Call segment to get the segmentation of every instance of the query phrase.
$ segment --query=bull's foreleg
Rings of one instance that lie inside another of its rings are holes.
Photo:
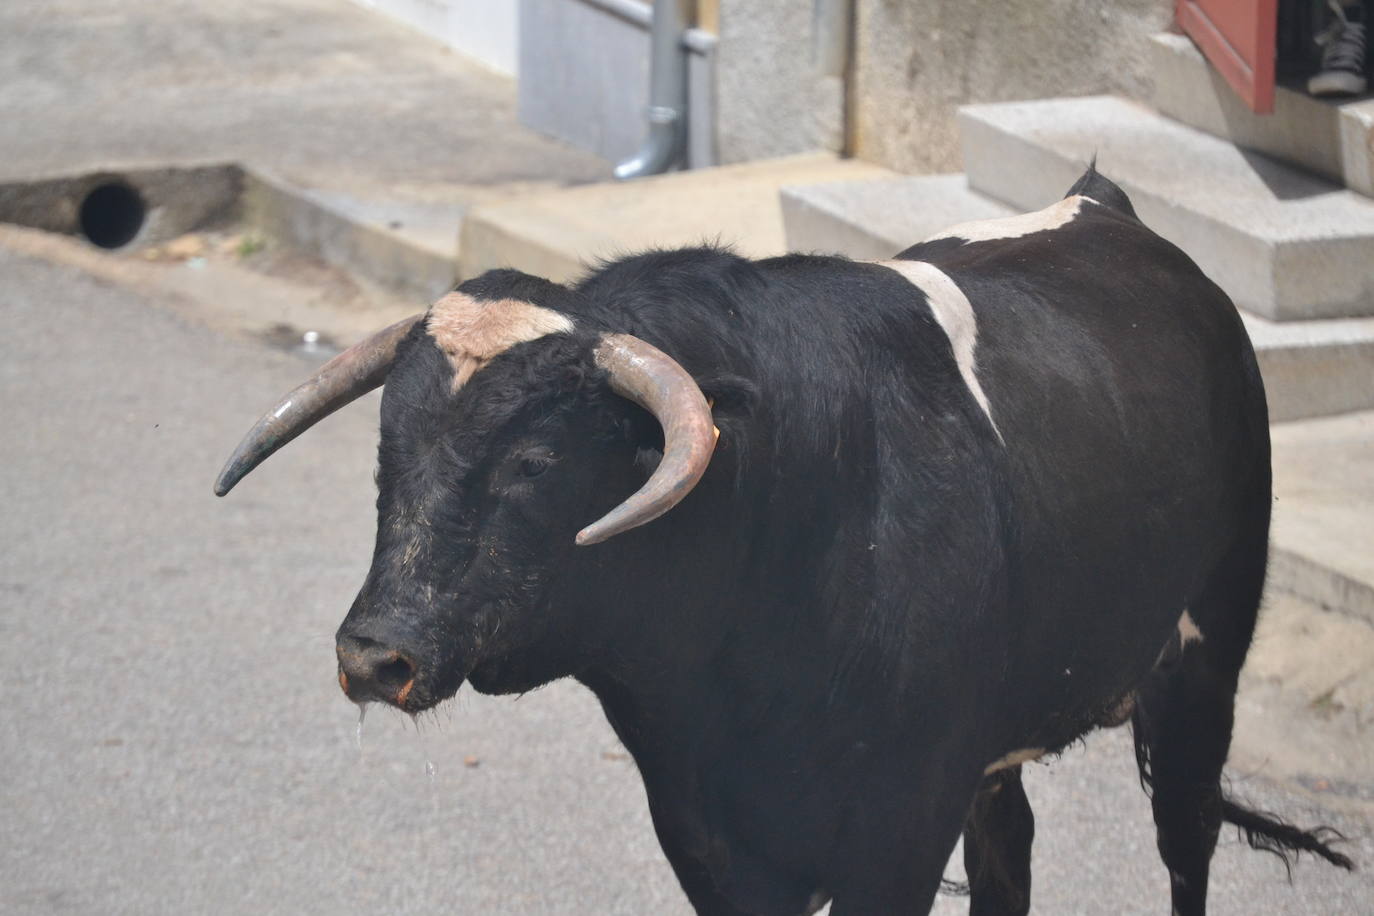
[[[964,831],[964,860],[970,891],[970,916],[1025,916],[1030,910],[1031,873],[1031,851],[1034,834],[1034,816],[1021,782],[1021,766],[1016,766],[998,772],[986,778],[971,808]]]
[[[651,804],[656,831],[662,848],[686,896],[698,916],[748,916],[747,911],[736,907],[717,889],[715,881],[708,868],[699,860],[685,853],[678,842],[678,837],[662,826],[659,816]]]
[[[840,837],[839,849],[843,850],[842,872],[833,880],[831,916],[871,916],[877,914],[929,913],[943,879],[943,870],[962,832],[970,805],[982,776],[976,769],[932,766],[929,771],[896,785],[896,778],[886,784],[875,778],[867,780],[869,806],[852,812]],[[971,771],[970,778],[956,782],[948,777],[950,772]]]

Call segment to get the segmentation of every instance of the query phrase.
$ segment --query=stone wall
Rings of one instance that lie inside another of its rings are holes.
[[[719,161],[727,163],[821,149],[841,150],[844,137],[843,80],[820,74],[813,60],[812,37],[813,0],[718,0],[719,43],[716,60],[716,142]]]
[[[915,173],[961,169],[954,113],[959,104],[1113,92],[1141,99],[1150,97],[1149,37],[1167,27],[1173,13],[1171,0],[857,0],[853,101],[849,145],[854,154],[897,170]]]

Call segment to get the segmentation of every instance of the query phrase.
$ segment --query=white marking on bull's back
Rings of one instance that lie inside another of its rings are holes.
[[[1180,648],[1186,648],[1190,643],[1195,642],[1201,643],[1204,639],[1204,635],[1191,616],[1189,611],[1185,609],[1180,618],[1177,627],[1180,639]]]
[[[1018,238],[1037,232],[1057,229],[1071,222],[1079,213],[1084,202],[1097,202],[1082,195],[1073,195],[1039,211],[1006,217],[961,223],[941,231],[925,240],[930,241],[951,238],[956,238],[971,242]]]
[[[573,322],[567,316],[553,310],[515,299],[479,300],[460,292],[452,292],[434,303],[426,320],[426,329],[454,366],[453,390],[457,391],[479,370],[494,358],[516,344],[533,340],[554,333],[566,333],[573,330]]]
[[[949,339],[959,371],[967,387],[989,420],[1000,441],[1005,442],[993,416],[988,399],[977,377],[975,355],[977,340],[977,323],[971,303],[950,277],[930,263],[919,261],[894,260],[877,262],[897,272],[924,293],[936,320]]]
[[[1017,766],[1044,756],[1047,752],[1045,748],[1027,748],[1010,752],[987,766],[984,771],[984,775],[989,775],[997,771]]]

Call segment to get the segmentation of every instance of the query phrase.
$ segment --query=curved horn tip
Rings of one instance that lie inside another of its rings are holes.
[[[388,326],[350,347],[327,362],[309,379],[296,387],[271,410],[263,415],[235,449],[221,471],[214,485],[216,496],[224,496],[243,478],[274,453],[321,419],[382,384],[395,358],[398,343],[429,313],[421,312]]]
[[[575,545],[581,547],[594,545],[604,542],[620,532],[612,524],[605,524],[607,519],[603,518],[583,528],[575,537]]]
[[[711,408],[692,376],[670,356],[643,340],[628,334],[606,334],[595,350],[596,363],[607,373],[610,390],[648,410],[658,421],[664,432],[663,459],[642,487],[610,512],[578,533],[576,540],[578,547],[598,543],[658,518],[676,506],[697,484],[708,466],[718,435],[712,420]]]
[[[222,497],[232,490],[233,488],[241,478],[243,474],[237,473],[229,466],[227,465],[219,474],[214,484],[214,492],[217,497]]]

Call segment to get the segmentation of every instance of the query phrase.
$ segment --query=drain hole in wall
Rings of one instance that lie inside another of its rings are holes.
[[[143,225],[146,214],[144,201],[137,191],[123,182],[113,181],[98,185],[89,192],[81,203],[79,214],[79,223],[82,234],[92,243],[106,249],[118,248],[133,240]]]

